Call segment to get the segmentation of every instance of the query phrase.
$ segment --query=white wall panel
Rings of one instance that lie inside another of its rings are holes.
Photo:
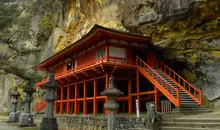
[[[126,49],[124,48],[113,47],[109,47],[109,56],[123,58],[127,58],[127,56]]]

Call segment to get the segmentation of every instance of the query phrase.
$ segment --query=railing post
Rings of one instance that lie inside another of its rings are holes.
[[[138,65],[138,57],[136,55],[136,65]]]
[[[39,102],[37,102],[36,105],[36,110],[34,111],[39,112]]]
[[[203,93],[201,87],[199,91],[200,95],[200,105],[203,106]]]
[[[179,88],[176,88],[177,96],[177,106],[180,106],[180,95]]]

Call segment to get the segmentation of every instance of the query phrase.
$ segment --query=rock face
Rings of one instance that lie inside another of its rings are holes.
[[[219,0],[141,0],[67,0],[62,13],[56,15],[59,22],[58,27],[54,28],[52,33],[47,43],[42,47],[44,48],[39,54],[30,56],[27,58],[34,59],[31,64],[35,64],[47,58],[60,51],[69,45],[81,38],[96,24],[106,27],[118,30],[131,32],[146,36],[150,36],[160,59],[165,62],[185,78],[196,86],[203,89],[206,97],[210,100],[212,100],[220,96],[220,80],[218,80],[220,69],[219,71],[220,45],[219,46],[220,38],[220,4]],[[33,27],[37,30],[36,23]]]
[[[220,94],[220,91],[218,77],[218,66],[220,55],[218,42],[220,33],[220,2],[217,0],[165,0],[113,0],[103,0],[85,1],[87,0],[73,1],[68,0],[67,7],[63,28],[63,33],[58,36],[58,42],[55,42],[54,46],[55,46],[54,53],[58,52],[82,37],[92,28],[95,23],[105,27],[112,28],[117,30],[134,32],[141,35],[150,36],[160,59],[167,63],[189,81],[199,88],[202,88],[206,97],[210,100],[217,98]]]

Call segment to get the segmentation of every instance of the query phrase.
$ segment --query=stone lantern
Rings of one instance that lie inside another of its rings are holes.
[[[33,115],[34,114],[30,113],[31,102],[33,101],[33,96],[32,98],[34,91],[35,93],[35,89],[33,88],[31,83],[27,83],[29,84],[23,88],[23,92],[25,93],[24,104],[24,110],[22,114],[22,120],[21,118],[20,126],[24,127],[29,126],[37,126],[33,124],[35,123],[34,122]]]
[[[114,80],[112,74],[109,81],[109,88],[108,88],[99,94],[101,94],[103,96],[107,96],[108,98],[108,103],[104,104],[104,106],[108,111],[108,130],[113,130],[114,128],[114,115],[115,109],[116,111],[119,107],[119,105],[120,104],[116,103],[116,97],[125,94],[118,89],[114,87]]]
[[[40,130],[58,130],[58,126],[57,121],[55,116],[54,118],[54,102],[56,99],[56,95],[55,93],[56,89],[60,87],[60,86],[56,80],[54,78],[54,72],[53,69],[50,73],[49,80],[43,87],[45,90],[46,88],[46,94],[45,92],[44,98],[46,101],[46,111],[45,115],[42,119],[42,121],[40,125]]]
[[[11,100],[12,106],[12,111],[10,112],[8,122],[18,122],[19,120],[18,116],[17,111],[18,98],[20,95],[21,94],[17,91],[17,87],[15,87],[15,89],[13,93],[11,94],[12,98]]]

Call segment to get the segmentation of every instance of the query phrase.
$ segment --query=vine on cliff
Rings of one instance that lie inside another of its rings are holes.
[[[52,32],[54,27],[58,26],[59,19],[58,18],[58,13],[61,12],[64,7],[64,4],[65,0],[39,0],[34,4],[37,5],[37,11],[40,18],[39,19],[39,27],[38,38],[39,42],[43,40],[44,41],[46,41],[48,39]]]

